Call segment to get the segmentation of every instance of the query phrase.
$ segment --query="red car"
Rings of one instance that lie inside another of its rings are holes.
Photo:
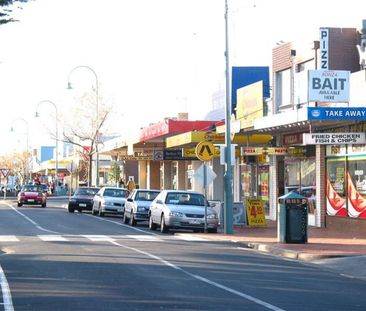
[[[46,207],[47,198],[47,194],[45,193],[40,185],[25,185],[18,194],[17,199],[17,206],[20,207],[24,204],[25,205],[41,205],[42,207]]]

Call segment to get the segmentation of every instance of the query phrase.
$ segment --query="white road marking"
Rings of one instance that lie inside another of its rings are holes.
[[[16,236],[12,235],[0,235],[0,242],[18,242],[19,240]]]
[[[139,241],[146,241],[157,242],[161,242],[164,240],[157,238],[159,237],[148,235],[126,235],[126,237],[133,239],[135,239]]]
[[[38,235],[39,238],[43,241],[49,242],[58,241],[67,241],[67,239],[59,235]]]
[[[105,235],[81,235],[84,237],[92,241],[98,241],[96,242],[102,241],[106,241],[111,242],[115,241],[115,239]]]
[[[231,293],[238,296],[253,302],[266,308],[270,310],[277,311],[285,311],[278,307],[259,299],[252,296],[225,286],[213,281],[195,274],[189,272],[180,267],[173,264],[157,256],[145,251],[140,250],[136,248],[123,245],[117,242],[113,241],[112,244],[121,247],[141,254],[154,259],[158,261],[167,266],[180,271],[198,280]]]
[[[183,240],[188,241],[206,241],[208,240],[197,236],[187,234],[181,235],[174,235],[174,238]]]
[[[213,281],[195,274],[189,272],[180,267],[173,264],[157,256],[147,252],[131,247],[117,243],[114,239],[104,235],[82,235],[92,241],[108,241],[114,245],[142,254],[146,256],[154,259],[162,263],[167,266],[186,274],[198,280],[243,298],[253,302],[266,308],[270,310],[277,311],[285,311],[278,307],[259,299],[252,296],[225,286]],[[5,276],[0,265],[0,281],[3,294],[4,305],[5,311],[14,311],[10,290]],[[17,210],[9,204],[6,204],[9,206],[16,212],[25,218],[39,229],[45,231],[52,233],[60,234],[60,233],[45,229],[40,226],[35,222],[31,219]],[[123,225],[119,223],[113,222],[120,225]]]
[[[1,266],[0,267],[0,284],[2,291],[3,300],[4,310],[7,311],[14,311],[13,303],[12,302],[12,298],[9,286],[5,275],[3,270]]]

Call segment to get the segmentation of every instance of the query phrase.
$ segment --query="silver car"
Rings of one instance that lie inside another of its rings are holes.
[[[128,223],[132,226],[136,225],[137,222],[144,221],[148,221],[148,217],[150,206],[152,202],[160,192],[159,190],[139,189],[134,189],[131,193],[127,199],[127,201],[125,205],[125,209],[123,218],[123,222],[126,224]]]
[[[105,213],[112,213],[116,214],[123,215],[126,199],[130,193],[127,189],[115,187],[102,187],[96,194],[94,197],[94,201],[92,209],[92,214],[95,215],[104,216]]]
[[[205,210],[207,210],[207,228],[208,232],[216,233],[218,226],[218,217],[215,211],[209,205],[204,195],[198,192],[174,190],[163,190],[155,199],[150,206],[149,225],[150,230],[154,230],[159,226],[162,233],[166,232],[170,229],[190,229],[196,232],[204,231],[205,225]]]

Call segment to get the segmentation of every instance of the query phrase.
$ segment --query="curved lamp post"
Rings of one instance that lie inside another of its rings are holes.
[[[55,194],[58,195],[59,186],[58,183],[58,138],[58,110],[57,105],[53,102],[49,100],[42,100],[44,101],[40,101],[37,105],[35,117],[39,117],[38,109],[41,104],[45,104],[46,103],[50,104],[54,107],[56,112],[55,119],[56,132],[55,133],[55,149],[56,147],[55,158]]]
[[[12,121],[12,125],[10,131],[13,132],[14,132],[14,123],[17,121],[21,121],[25,123],[26,125],[26,155],[27,153],[26,162],[26,172],[25,177],[26,181],[24,182],[28,182],[29,178],[29,124],[25,119],[21,118],[17,118]]]
[[[98,121],[97,123],[98,118],[99,100],[99,88],[98,77],[96,73],[91,67],[85,65],[81,65],[73,68],[70,72],[68,78],[68,89],[72,89],[72,85],[70,81],[70,78],[73,72],[78,69],[83,68],[87,69],[92,72],[95,78],[96,90],[96,126],[98,126]],[[96,186],[99,186],[99,154],[98,147],[99,141],[98,143],[99,136],[98,129],[97,129],[95,145],[96,151]]]

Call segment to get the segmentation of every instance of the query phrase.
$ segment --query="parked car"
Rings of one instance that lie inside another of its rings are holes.
[[[92,214],[95,215],[104,216],[105,213],[112,213],[116,214],[123,215],[126,199],[128,197],[129,193],[127,189],[116,187],[103,187],[95,194],[92,210]]]
[[[94,199],[95,194],[101,189],[98,187],[79,187],[75,192],[70,198],[68,204],[68,210],[71,214],[72,213],[76,210],[81,213],[84,210],[91,211],[93,207]]]
[[[125,206],[123,221],[126,225],[128,223],[132,226],[136,225],[137,222],[144,221],[148,221],[150,206],[151,203],[161,191],[158,190],[140,189],[136,189],[132,191],[127,199]]]
[[[48,185],[46,184],[41,183],[40,186],[41,187],[43,192],[47,195],[51,194],[50,193],[50,189]]]
[[[41,185],[24,185],[19,193],[18,192],[17,199],[17,206],[20,207],[23,205],[41,205],[42,207],[46,207],[47,200],[47,196],[43,191],[43,189],[39,186]]]
[[[208,232],[216,233],[218,226],[218,217],[216,213],[209,204],[204,195],[198,192],[174,190],[163,190],[155,199],[150,206],[149,219],[149,226],[150,230],[155,230],[159,226],[162,233],[166,232],[170,229],[190,229],[196,232],[203,231],[205,224],[205,210],[207,207],[207,226]]]

